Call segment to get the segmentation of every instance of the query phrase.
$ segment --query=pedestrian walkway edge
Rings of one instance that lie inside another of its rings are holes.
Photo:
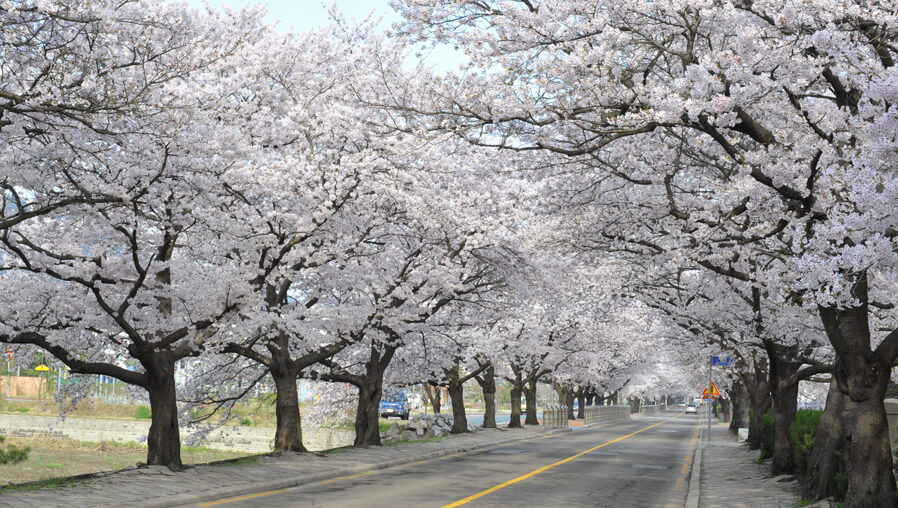
[[[700,441],[696,443],[696,447],[693,452],[693,458],[685,507],[688,508],[698,508],[700,503],[701,471],[702,458],[704,447]]]
[[[287,477],[263,482],[258,482],[174,495],[137,504],[137,506],[144,508],[166,508],[248,495],[275,490],[280,490],[327,480],[344,476],[348,476],[426,460],[430,460],[444,456],[502,445],[514,442],[543,438],[551,435],[572,432],[571,428],[551,430],[536,436],[515,437],[494,442],[435,451],[426,454],[409,456],[393,461],[362,465],[354,467],[345,467],[326,472],[311,475]]]

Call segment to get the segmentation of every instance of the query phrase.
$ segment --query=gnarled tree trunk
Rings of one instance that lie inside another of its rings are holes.
[[[453,434],[467,433],[467,422],[464,404],[463,384],[459,378],[459,367],[456,366],[445,371],[448,379],[448,385],[447,387],[452,406],[453,420],[453,424],[450,432]]]
[[[183,468],[180,455],[180,442],[175,380],[174,375],[175,359],[171,351],[164,350],[141,354],[138,358],[145,369],[147,377],[147,389],[149,396],[152,415],[147,440],[147,465],[163,465],[174,471],[178,471]]]
[[[791,347],[765,342],[765,346],[770,363],[770,385],[772,397],[772,408],[775,430],[771,469],[773,476],[792,472],[794,468],[794,459],[790,433],[790,428],[796,417],[797,410],[798,388],[797,372],[801,364],[795,360],[796,349]]]
[[[508,427],[511,428],[521,428],[521,399],[524,383],[519,369],[512,366],[515,377],[511,380],[512,384],[510,392],[510,399],[511,410],[510,421]]]
[[[762,417],[769,410],[771,402],[767,370],[767,360],[766,356],[755,357],[753,364],[752,372],[745,374],[742,378],[749,396],[750,407],[749,434],[748,438],[749,448],[753,450],[758,450],[761,446],[761,437],[760,433]]]
[[[301,452],[306,452],[302,440],[301,419],[297,385],[297,374],[295,365],[288,356],[285,361],[273,362],[270,371],[277,390],[275,403],[276,411],[276,428],[274,444],[274,452],[279,453],[290,451]]]
[[[577,392],[576,397],[578,402],[578,406],[577,419],[583,420],[585,417],[586,396],[586,390],[581,386]]]
[[[847,466],[848,486],[845,500],[848,507],[898,507],[895,481],[892,469],[892,457],[888,434],[888,426],[883,399],[891,371],[891,366],[898,354],[898,332],[891,332],[875,351],[871,351],[871,346],[867,304],[867,274],[860,274],[853,288],[852,294],[861,304],[857,307],[842,310],[820,307],[819,312],[829,339],[836,352],[838,360],[833,372],[850,400],[850,412],[842,413],[849,417],[844,421],[847,450]]]
[[[428,384],[424,386],[425,393],[432,408],[434,414],[440,414],[441,410],[441,387],[434,385]]]
[[[732,408],[731,418],[729,429],[735,433],[739,428],[748,428],[749,424],[751,405],[748,392],[742,382],[737,380],[732,386],[728,393]]]
[[[839,460],[838,452],[844,447],[844,421],[850,416],[846,413],[847,405],[850,401],[839,388],[836,376],[832,377],[829,388],[825,408],[820,418],[814,438],[814,444],[808,459],[807,468],[803,483],[803,493],[802,497],[813,500],[824,499],[836,495],[835,476],[839,469]]]
[[[496,421],[496,388],[494,367],[490,364],[481,375],[475,377],[482,390],[485,407],[483,425],[484,428],[497,428]]]
[[[355,381],[358,391],[359,399],[356,413],[355,426],[356,435],[353,446],[357,447],[380,446],[381,442],[379,428],[379,407],[383,392],[383,376],[398,346],[387,345],[379,347],[372,345],[370,349],[370,356],[366,366],[365,375]]]
[[[538,406],[536,398],[537,388],[537,381],[531,377],[526,384],[524,389],[527,402],[527,406],[525,414],[525,425],[540,425],[537,416],[537,406]]]

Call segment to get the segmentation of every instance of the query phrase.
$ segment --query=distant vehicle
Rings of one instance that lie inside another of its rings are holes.
[[[697,414],[697,406],[693,403],[689,403],[691,404],[686,405],[685,413],[688,414],[692,413],[693,414]]]
[[[395,416],[405,420],[409,419],[410,406],[408,400],[405,390],[386,390],[383,395],[379,407],[379,411],[382,417],[387,418],[391,416]]]
[[[681,400],[678,404],[678,407],[686,407],[687,405],[686,401],[685,400]]]

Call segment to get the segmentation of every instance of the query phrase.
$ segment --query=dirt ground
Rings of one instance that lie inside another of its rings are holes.
[[[146,460],[146,449],[143,445],[123,443],[88,443],[56,438],[35,438],[33,439],[8,439],[5,444],[31,448],[28,460],[15,464],[0,465],[0,486],[12,483],[20,483],[121,469]],[[195,464],[246,456],[246,452],[232,452],[211,450],[201,447],[197,449],[182,448],[182,461],[186,464]]]

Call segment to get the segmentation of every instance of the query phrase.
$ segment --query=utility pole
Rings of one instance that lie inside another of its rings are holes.
[[[708,441],[710,444],[711,438],[711,405],[713,402],[712,377],[713,355],[709,359],[709,372],[707,389],[708,391],[708,402],[706,410],[708,417]]]

